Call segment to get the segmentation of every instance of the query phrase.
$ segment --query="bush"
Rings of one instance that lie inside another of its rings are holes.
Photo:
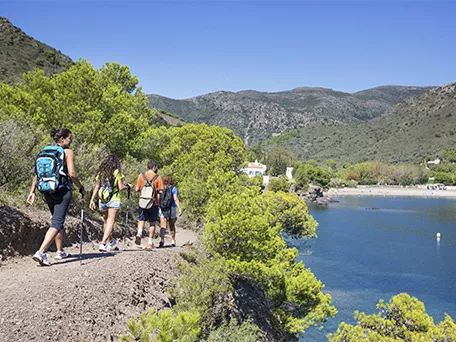
[[[326,187],[329,183],[331,179],[330,173],[328,169],[320,167],[313,161],[309,161],[304,164],[300,163],[296,163],[296,168],[294,176],[298,188],[303,189],[307,188],[307,185],[310,183]]]
[[[275,177],[281,175],[285,175],[287,167],[293,164],[293,159],[288,151],[280,148],[276,148],[267,152],[264,162],[268,168],[268,174]]]
[[[226,322],[221,325],[215,330],[211,331],[207,339],[207,342],[224,342],[228,341],[251,342],[256,342],[261,341],[264,334],[259,327],[249,320],[245,321],[240,324],[233,319],[229,321],[231,322]]]
[[[446,185],[451,185],[455,184],[455,176],[453,173],[441,172],[433,172],[432,171],[431,176],[434,177],[434,181],[438,183],[443,183]]]
[[[342,322],[337,329],[336,333],[328,335],[329,342],[373,341],[456,341],[456,325],[450,316],[446,315],[444,320],[439,325],[435,325],[432,318],[427,314],[423,303],[417,299],[405,293],[402,293],[391,298],[388,304],[381,300],[377,304],[378,313],[372,315],[368,315],[362,312],[355,311],[356,325],[352,325]]]
[[[16,122],[11,120],[1,122],[0,129],[0,186],[6,186],[11,190],[18,188],[23,189],[30,186],[33,171],[35,156],[39,151],[41,142],[45,139],[43,133],[21,122]]]
[[[171,290],[171,294],[175,299],[177,304],[175,308],[179,311],[186,311],[190,310],[198,312],[201,316],[202,326],[209,327],[214,323],[214,319],[220,319],[225,308],[223,306],[224,298],[230,295],[233,290],[228,274],[224,260],[220,259],[211,259],[199,258],[197,264],[181,264],[180,269],[181,275],[175,287]]]
[[[289,184],[288,179],[284,176],[280,176],[278,177],[270,178],[267,190],[275,192],[281,191],[284,192],[288,192],[289,188]]]
[[[317,280],[311,271],[305,268],[303,264],[296,262],[297,250],[292,248],[287,248],[285,242],[280,233],[284,230],[297,235],[302,234],[315,234],[316,223],[307,214],[307,208],[298,199],[295,195],[288,195],[284,193],[261,195],[254,191],[246,189],[235,194],[226,194],[216,201],[210,203],[207,212],[207,219],[203,238],[207,251],[212,255],[220,256],[226,259],[230,271],[250,278],[260,284],[273,304],[273,311],[283,330],[293,334],[303,331],[312,325],[320,323],[327,317],[335,314],[335,308],[330,305],[331,296],[322,292],[323,284]],[[293,206],[298,206],[298,214]]]
[[[97,70],[86,61],[79,61],[63,72],[52,76],[46,76],[44,71],[38,69],[24,74],[23,81],[16,86],[0,86],[0,106],[9,118],[25,120],[39,126],[42,130],[47,131],[54,127],[67,127],[76,133],[80,142],[106,145],[110,151],[114,152],[123,157],[127,152],[133,150],[139,143],[140,133],[146,130],[155,121],[156,113],[149,108],[147,98],[137,86],[137,79],[130,74],[128,67],[114,63],[110,63]]]
[[[162,342],[183,341],[189,342],[198,341],[198,337],[200,333],[200,329],[199,324],[200,316],[198,312],[190,311],[177,312],[172,309],[166,309],[162,310],[157,313],[151,308],[147,313],[140,315],[139,319],[131,319],[128,323],[128,333],[120,337],[120,341],[126,342],[135,341],[147,342],[152,341]]]
[[[315,238],[318,224],[308,212],[307,205],[305,201],[299,198],[296,194],[280,192],[274,193],[268,192],[265,196],[269,203],[270,207],[269,209],[273,218],[271,224],[274,225],[279,224],[283,232],[293,237],[300,238],[306,237]]]
[[[271,225],[273,219],[272,215],[268,210],[269,204],[265,198],[251,190],[244,190],[243,192],[235,194],[226,194],[217,201],[212,202],[208,208],[207,217],[203,238],[207,249],[209,253],[227,258],[242,260],[262,259],[267,260],[273,257],[277,252],[277,250],[285,247],[285,243],[280,237],[279,233],[281,228],[279,224]]]

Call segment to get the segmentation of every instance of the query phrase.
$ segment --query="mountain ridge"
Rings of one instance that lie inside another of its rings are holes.
[[[44,70],[47,75],[57,73],[64,70],[73,63],[70,57],[66,56],[58,50],[47,45],[31,37],[15,26],[6,18],[0,16],[0,81],[8,83],[14,83],[20,81],[21,75],[25,72],[38,68]]]
[[[432,87],[400,86],[393,86],[389,85],[376,87],[353,93],[349,93],[321,87],[298,87],[293,89],[276,92],[263,92],[252,90],[242,90],[237,92],[225,91],[218,91],[185,99],[178,100],[154,94],[148,95],[150,106],[173,113],[187,121],[212,124],[228,127],[243,138],[246,143],[264,141],[274,135],[280,134],[290,129],[306,127],[314,123],[322,122],[343,124],[367,121],[380,115],[397,103],[409,97],[421,94]]]
[[[342,125],[326,125],[318,124],[298,130],[289,130],[282,135],[265,141],[263,145],[266,150],[274,148],[283,148],[290,151],[293,155],[302,160],[313,159],[322,162],[329,159],[333,159],[340,162],[357,162],[367,160],[377,160],[387,162],[422,162],[426,159],[441,156],[446,149],[456,145],[456,83],[431,89],[417,97],[408,98],[400,102],[378,117],[357,125],[352,124]]]

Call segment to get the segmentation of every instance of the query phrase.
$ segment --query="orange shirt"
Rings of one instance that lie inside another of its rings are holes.
[[[157,192],[161,192],[164,190],[164,186],[162,178],[159,175],[155,180],[153,184],[153,185],[157,191]],[[138,188],[140,192],[146,183],[142,174],[139,174],[137,179],[136,188]],[[149,182],[152,180],[155,175],[155,173],[151,170],[147,170],[144,174]],[[155,202],[155,204],[158,204],[158,197]]]

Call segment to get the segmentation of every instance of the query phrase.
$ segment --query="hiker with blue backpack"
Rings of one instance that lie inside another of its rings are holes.
[[[44,195],[44,199],[47,204],[52,215],[50,227],[47,231],[43,241],[38,251],[31,257],[42,266],[50,266],[51,264],[48,258],[47,251],[54,240],[56,245],[57,252],[54,258],[58,260],[66,258],[68,255],[63,249],[64,227],[65,220],[72,197],[72,192],[73,184],[77,186],[81,195],[84,196],[85,190],[78,178],[75,167],[74,160],[74,152],[69,147],[72,141],[72,132],[66,128],[55,129],[55,128],[51,130],[51,136],[54,141],[54,145],[44,147],[37,156],[35,162],[35,173],[27,200],[30,205],[34,204],[36,188]]]
[[[96,177],[95,178],[95,183],[89,206],[94,211],[97,207],[95,200],[98,195],[98,206],[103,219],[103,237],[99,246],[99,252],[108,252],[116,249],[116,241],[112,239],[112,233],[117,213],[121,206],[120,191],[128,188],[128,184],[124,182],[124,177],[121,172],[121,166],[119,158],[114,154],[110,154],[101,163]]]
[[[176,247],[176,223],[178,215],[180,216],[182,212],[178,195],[178,190],[174,183],[171,175],[166,175],[164,178],[164,187],[163,194],[160,199],[160,211],[161,227],[164,227],[169,226],[170,231],[172,236],[171,247]],[[161,228],[160,233],[160,237],[164,245],[164,237],[166,230]]]

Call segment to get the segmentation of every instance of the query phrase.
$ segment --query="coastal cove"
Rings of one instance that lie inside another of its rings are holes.
[[[326,286],[326,290],[333,296],[333,304],[338,308],[338,314],[324,324],[323,329],[311,328],[302,336],[299,341],[325,341],[328,333],[335,332],[340,322],[354,323],[353,314],[356,309],[370,314],[375,312],[375,306],[379,299],[389,300],[392,296],[401,292],[406,292],[424,302],[427,311],[436,322],[443,320],[445,312],[456,317],[456,274],[455,270],[456,256],[456,200],[446,198],[357,196],[351,195],[347,196],[337,196],[339,203],[331,203],[326,208],[310,207],[311,213],[319,223],[318,238],[311,240],[292,240],[288,242],[300,250],[300,258]],[[436,239],[436,232],[442,233],[440,243]]]

